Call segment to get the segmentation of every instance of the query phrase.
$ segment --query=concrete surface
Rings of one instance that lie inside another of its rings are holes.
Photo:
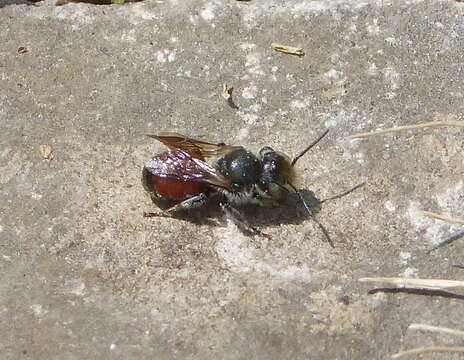
[[[428,253],[433,246],[463,229],[419,216],[420,209],[463,218],[463,130],[458,128],[426,129],[354,141],[345,138],[359,132],[430,121],[463,118],[464,4],[452,1],[295,1],[254,0],[249,2],[152,0],[120,6],[68,5],[57,7],[52,0],[30,5],[4,1],[0,8],[0,267],[0,358],[8,359],[386,359],[399,350],[435,344],[458,344],[460,340],[449,336],[406,331],[412,321],[463,329],[464,301],[461,295],[390,292],[367,293],[376,286],[356,281],[363,276],[404,276],[463,280],[464,271],[451,265],[464,263],[464,239]],[[206,140],[245,145],[255,151],[267,144],[293,156],[328,127],[332,131],[299,165],[299,188],[321,200],[365,180],[367,185],[346,197],[325,203],[316,210],[319,221],[327,228],[336,246],[332,249],[313,220],[306,218],[298,199],[289,199],[281,209],[247,210],[250,221],[272,236],[272,240],[244,235],[214,207],[194,214],[188,220],[142,218],[142,212],[156,209],[140,184],[141,168],[146,161],[164,147],[142,134],[171,130]],[[302,46],[306,55],[301,58],[273,51],[271,42]],[[235,110],[221,96],[224,82],[234,87]]]

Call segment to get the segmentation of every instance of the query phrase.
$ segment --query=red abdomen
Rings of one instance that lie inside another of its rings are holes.
[[[142,180],[145,190],[158,196],[168,199],[181,200],[200,194],[205,190],[206,184],[203,182],[192,181],[187,178],[185,180],[175,180],[185,173],[188,173],[189,165],[193,158],[204,160],[201,155],[189,155],[186,158],[185,153],[174,150],[165,152],[158,155],[149,162],[143,169]],[[183,170],[182,174],[179,169]]]
[[[178,181],[155,177],[154,180],[157,194],[163,197],[171,199],[183,199],[197,195],[203,192],[205,188],[205,184],[203,183],[184,181]]]

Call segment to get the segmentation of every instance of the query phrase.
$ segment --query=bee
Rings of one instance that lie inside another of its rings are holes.
[[[151,195],[153,200],[166,200],[173,201],[174,205],[162,211],[144,213],[145,218],[158,216],[169,217],[180,211],[197,208],[205,204],[211,196],[218,195],[222,198],[221,207],[233,217],[238,223],[254,234],[265,235],[258,230],[248,225],[245,219],[237,208],[245,204],[255,204],[263,206],[278,206],[283,197],[288,193],[296,193],[301,201],[308,214],[312,217],[313,213],[301,194],[292,183],[295,177],[295,163],[328,133],[327,129],[323,134],[301,152],[292,160],[286,155],[267,146],[262,148],[257,155],[240,146],[232,146],[221,143],[216,144],[193,139],[176,133],[163,133],[159,135],[146,135],[165,144],[170,150],[158,154],[145,164],[142,174],[142,182],[145,189]]]

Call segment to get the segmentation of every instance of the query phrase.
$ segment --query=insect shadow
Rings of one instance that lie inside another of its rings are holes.
[[[263,228],[285,224],[291,224],[295,225],[300,224],[311,219],[311,218],[297,194],[289,193],[285,198],[280,201],[278,206],[272,207],[268,207],[252,204],[245,204],[240,207],[240,212],[246,220],[246,223],[252,227]],[[199,208],[195,208],[183,211],[179,211],[171,215],[173,218],[201,225],[209,225],[223,227],[227,224],[227,216],[221,207],[221,199],[217,196],[213,196],[208,202]],[[302,196],[314,215],[320,212],[322,203],[318,198],[316,198],[314,192],[307,190],[299,190],[300,195]],[[163,198],[152,197],[152,201],[161,209],[166,209],[173,205],[173,202]]]

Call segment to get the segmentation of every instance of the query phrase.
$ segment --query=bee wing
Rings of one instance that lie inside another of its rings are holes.
[[[231,183],[213,167],[204,161],[193,157],[191,154],[181,150],[173,150],[163,153],[147,162],[145,169],[154,175],[159,177],[177,181],[196,182],[208,184],[228,190],[231,190]]]
[[[146,135],[152,138],[156,139],[161,142],[167,146],[171,149],[178,149],[192,155],[199,155],[205,158],[212,157],[221,156],[228,153],[233,150],[240,148],[239,146],[230,146],[222,143],[216,144],[206,142],[189,138],[183,135],[177,133],[168,132],[157,135]]]

